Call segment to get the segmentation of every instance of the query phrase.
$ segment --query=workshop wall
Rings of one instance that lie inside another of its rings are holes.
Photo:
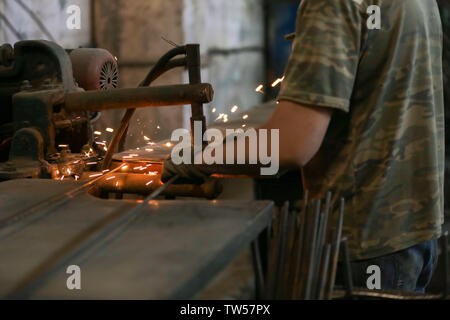
[[[230,110],[235,105],[239,106],[239,112],[248,109],[262,102],[263,96],[255,92],[255,88],[264,81],[264,32],[263,5],[264,1],[260,0],[184,0],[183,25],[183,35],[186,43],[200,43],[203,62],[203,80],[211,83],[215,89],[215,97],[213,102],[205,107],[205,112],[208,122],[213,123],[220,113],[228,114],[230,120],[234,119]],[[216,113],[211,112],[215,107]]]
[[[91,41],[90,24],[90,0],[84,0],[0,0],[0,44],[7,43],[13,44],[18,41],[23,40],[33,40],[40,39],[51,40],[66,48],[75,48],[89,45]],[[71,5],[77,5],[81,10],[81,20],[80,29],[68,29],[66,23],[70,15],[67,12],[67,8]]]
[[[161,38],[169,39],[178,44],[183,43],[182,22],[182,0],[173,0],[169,1],[161,0],[135,0],[131,1],[119,0],[98,0],[93,3],[95,24],[93,32],[95,45],[108,50],[118,58],[119,70],[119,87],[135,87],[140,83],[151,68],[163,54],[173,47]],[[130,124],[127,141],[125,148],[134,148],[145,144],[144,135],[156,141],[160,140],[169,136],[173,129],[181,127],[183,120],[183,107],[170,107],[166,108],[141,109],[137,111]],[[97,130],[104,132],[105,128],[118,126],[125,111],[107,111],[95,125]],[[157,80],[154,84],[180,84],[183,80],[183,70],[173,70]]]

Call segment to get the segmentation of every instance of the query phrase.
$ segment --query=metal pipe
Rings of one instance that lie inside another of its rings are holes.
[[[212,86],[209,84],[197,84],[193,85],[179,85],[118,89],[107,91],[96,91],[68,93],[65,98],[65,109],[68,111],[97,111],[117,109],[130,109],[148,107],[155,107],[175,105],[183,105],[193,103],[207,103],[212,101],[214,93]]]
[[[114,179],[104,180],[100,181],[96,186],[92,188],[90,192],[95,194],[108,193],[116,193],[133,194],[148,195],[163,185],[160,180],[160,176],[153,176],[142,174],[122,173],[114,174]],[[222,186],[219,181],[215,179],[212,179],[200,185],[188,184],[171,184],[161,195],[176,196],[183,196],[200,198],[215,199],[222,191]]]

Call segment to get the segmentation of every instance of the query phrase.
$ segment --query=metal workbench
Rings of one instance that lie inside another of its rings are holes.
[[[80,183],[48,180],[16,180],[0,183],[0,298],[47,299],[185,299],[194,298],[237,254],[248,246],[272,221],[273,203],[266,201],[154,200],[145,205],[138,206],[137,200],[102,200],[86,193],[76,194],[69,193]],[[68,265],[78,265],[81,270],[81,290],[69,290],[65,284],[69,276],[66,272]]]

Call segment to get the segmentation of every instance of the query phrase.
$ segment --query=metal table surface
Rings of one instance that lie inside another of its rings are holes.
[[[273,211],[273,203],[265,201],[154,200],[150,202],[135,215],[130,217],[125,214],[137,205],[137,201],[123,200],[102,200],[86,193],[69,197],[53,206],[26,214],[28,209],[53,196],[73,189],[79,183],[42,180],[16,180],[0,183],[0,298],[53,299],[193,299],[236,255],[253,241],[271,222]],[[81,290],[68,290],[66,284],[68,277],[66,270],[69,265],[78,265],[81,270]],[[16,215],[22,209],[22,215]]]

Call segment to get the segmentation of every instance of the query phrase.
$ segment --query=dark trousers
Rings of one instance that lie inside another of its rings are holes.
[[[426,288],[430,281],[437,262],[437,240],[433,240],[387,255],[371,259],[351,262],[353,286],[368,289],[368,280],[372,284],[374,268],[369,266],[375,266],[379,267],[381,289],[388,289],[410,291],[424,293]],[[340,263],[336,283],[342,286],[343,282],[343,267]]]

